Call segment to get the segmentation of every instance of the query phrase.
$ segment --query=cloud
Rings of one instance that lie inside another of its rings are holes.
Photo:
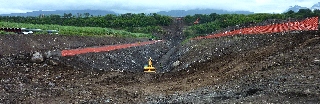
[[[113,10],[119,12],[132,12],[136,13],[143,12],[148,12],[167,11],[175,9],[185,10],[194,9],[209,9],[207,8],[216,9],[221,9],[234,11],[235,10],[242,10],[256,12],[265,12],[270,13],[274,12],[279,13],[283,12],[291,6],[298,5],[306,7],[310,7],[318,2],[317,0],[240,0],[195,0],[81,0],[83,1],[75,0],[15,0],[11,0],[9,1],[3,2],[0,8],[0,14],[9,13],[26,12],[36,10],[71,10],[69,9],[76,10],[82,9],[105,10]]]

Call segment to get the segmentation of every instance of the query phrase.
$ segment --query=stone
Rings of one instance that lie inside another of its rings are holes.
[[[175,61],[172,65],[174,67],[178,66],[180,63],[180,61],[179,60]]]
[[[32,56],[31,58],[31,62],[36,63],[40,63],[44,61],[44,59],[43,55],[39,52],[35,52]]]

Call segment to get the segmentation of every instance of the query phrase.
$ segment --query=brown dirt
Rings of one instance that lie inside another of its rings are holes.
[[[65,57],[55,56],[50,58],[46,58],[44,62],[40,63],[34,63],[30,62],[31,54],[35,51],[39,51],[43,53],[50,50],[59,50],[73,48],[104,45],[142,41],[147,41],[147,39],[129,39],[105,37],[106,38],[83,37],[48,35],[0,35],[1,42],[0,79],[0,102],[5,103],[117,103],[242,103],[319,103],[320,63],[320,43],[318,30],[309,32],[260,35],[247,35],[190,41],[184,44],[167,39],[163,42],[144,46],[131,48],[109,52],[91,53]],[[149,56],[153,57],[155,61],[154,63],[159,72],[154,74],[146,73],[142,72],[143,65],[147,63]],[[172,37],[179,40],[179,32],[171,33]],[[166,70],[162,69],[158,61],[165,62]],[[173,65],[174,61],[179,64]]]

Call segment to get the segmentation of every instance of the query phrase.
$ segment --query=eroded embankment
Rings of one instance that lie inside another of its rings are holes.
[[[77,103],[105,103],[109,102],[114,103],[144,103],[148,102],[153,103],[161,102],[168,103],[198,103],[249,102],[257,103],[264,102],[281,102],[281,100],[285,100],[291,103],[299,102],[304,103],[306,102],[315,103],[320,100],[318,99],[319,91],[317,87],[319,70],[319,32],[305,32],[294,34],[247,35],[249,36],[242,35],[231,37],[226,37],[193,41],[187,43],[180,47],[177,55],[179,61],[173,71],[166,73],[146,74],[142,72],[143,64],[136,63],[143,63],[147,64],[147,59],[151,56],[155,57],[155,65],[158,65],[157,61],[171,49],[166,42],[160,42],[150,45],[129,48],[107,52],[90,53],[73,56],[61,57],[57,64],[52,64],[42,63],[36,64],[24,61],[17,63],[17,59],[23,60],[23,56],[12,56],[10,61],[8,57],[1,57],[1,61],[6,60],[12,62],[10,66],[0,68],[1,80],[1,84],[0,97],[2,102],[12,103],[16,102],[21,103],[31,103],[35,102],[43,103],[47,102],[60,103],[74,102]],[[108,70],[115,69],[112,71],[106,71],[88,70],[94,68],[103,68]],[[129,70],[134,70],[131,72],[124,72],[114,70],[124,69]]]
[[[304,32],[296,34],[289,34],[279,35],[281,34],[246,36],[227,37],[220,39],[216,39],[197,41],[191,44],[192,48],[182,57],[180,57],[181,66],[185,65],[185,63],[192,63],[184,71],[180,68],[170,76],[165,76],[171,73],[162,76],[169,81],[159,81],[164,83],[168,86],[166,91],[170,91],[177,92],[181,91],[185,93],[168,94],[170,96],[164,96],[160,94],[153,99],[152,102],[191,103],[205,103],[240,102],[254,102],[258,103],[265,102],[281,102],[285,101],[293,103],[297,102],[302,103],[314,103],[320,100],[317,96],[320,94],[317,88],[320,77],[313,76],[319,74],[319,54],[320,50],[319,33],[315,31],[312,32]],[[159,85],[150,86],[150,88],[160,85],[157,83]],[[197,62],[191,61],[193,60],[200,60]],[[187,93],[183,91],[191,91]]]

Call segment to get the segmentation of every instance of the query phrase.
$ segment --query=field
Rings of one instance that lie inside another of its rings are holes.
[[[306,31],[278,33],[228,36],[217,38],[185,41],[183,44],[179,44],[186,38],[182,33],[184,24],[174,24],[164,28],[165,34],[154,34],[161,36],[162,42],[142,46],[116,50],[107,52],[89,53],[63,57],[58,55],[61,50],[113,45],[149,41],[148,38],[112,37],[98,37],[59,35],[0,35],[0,42],[1,46],[0,55],[0,102],[7,103],[116,103],[319,103],[320,99],[319,80],[320,82],[320,42],[319,31]],[[146,64],[149,57],[153,58],[157,73],[151,74],[142,72],[142,67]],[[43,61],[35,62],[31,60],[32,56],[35,52],[39,52],[44,55]],[[53,54],[48,55],[49,51]]]

